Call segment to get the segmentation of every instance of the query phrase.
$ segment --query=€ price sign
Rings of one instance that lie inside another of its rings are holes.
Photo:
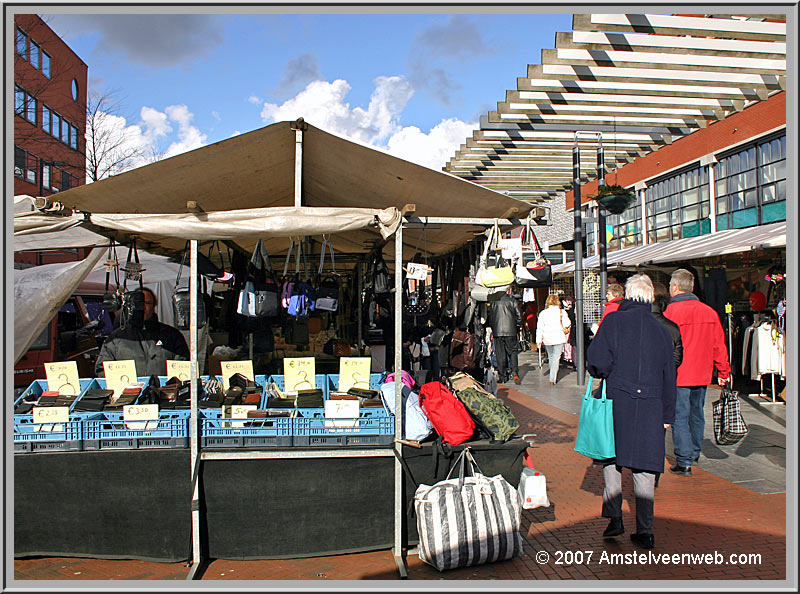
[[[181,381],[185,381],[190,379],[190,369],[191,361],[166,360],[166,364],[167,378],[176,377]]]
[[[69,407],[33,407],[32,412],[32,418],[33,422],[36,426],[35,430],[42,432],[57,432],[64,431],[64,426],[56,423],[65,423],[69,421]]]
[[[297,392],[298,390],[313,389],[316,387],[315,372],[315,359],[312,357],[302,357],[298,358],[286,358],[283,360],[284,372],[284,392]]]
[[[78,370],[76,361],[59,362],[45,363],[45,369],[48,387],[49,390],[56,391],[62,395],[78,395],[80,392],[80,386]]]
[[[104,361],[103,365],[107,389],[113,390],[113,396],[119,396],[130,383],[137,382],[138,378],[136,374],[135,362],[132,360],[120,360],[118,361]]]
[[[371,357],[340,357],[338,392],[346,392],[353,387],[367,389],[371,388],[370,387]]]
[[[358,400],[326,400],[324,406],[325,428],[336,428],[357,427],[360,413],[360,406]]]
[[[148,404],[146,405],[127,405],[123,406],[123,416],[126,426],[129,430],[152,430],[158,427],[159,412],[159,408],[157,404]]]
[[[249,381],[254,381],[253,365],[251,360],[244,361],[220,361],[223,387],[229,388],[229,378],[235,374],[238,373],[246,377]]]

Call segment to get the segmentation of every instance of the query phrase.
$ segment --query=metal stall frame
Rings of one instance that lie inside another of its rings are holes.
[[[405,503],[403,495],[402,436],[404,413],[402,402],[402,382],[395,382],[395,438],[393,446],[386,448],[321,450],[304,448],[280,451],[268,451],[250,450],[238,452],[201,452],[198,431],[198,391],[199,369],[197,357],[197,240],[190,240],[190,261],[190,351],[191,395],[190,446],[192,493],[191,509],[192,523],[192,561],[187,580],[200,579],[205,564],[200,545],[200,466],[204,460],[285,459],[351,457],[390,457],[394,459],[394,541],[392,552],[401,579],[407,578],[406,557],[408,553],[407,544],[403,542],[403,522],[405,515]],[[396,370],[402,367],[402,295],[403,264],[402,255],[403,227],[410,223],[490,226],[496,223],[503,226],[523,225],[526,221],[515,218],[507,219],[405,216],[394,235],[395,247],[394,295],[395,315],[394,325],[395,341],[394,365]]]

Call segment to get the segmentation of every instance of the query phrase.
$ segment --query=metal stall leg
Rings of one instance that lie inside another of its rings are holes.
[[[402,446],[399,442],[402,438],[404,411],[402,400],[402,384],[400,380],[402,365],[402,284],[403,265],[402,254],[403,224],[402,220],[395,235],[394,336],[395,408],[395,440],[393,446],[396,452],[394,460],[394,541],[393,554],[401,579],[407,579],[407,569],[405,560],[406,550],[403,541],[403,522],[405,515],[405,499],[403,495],[403,469],[399,457],[403,457]]]

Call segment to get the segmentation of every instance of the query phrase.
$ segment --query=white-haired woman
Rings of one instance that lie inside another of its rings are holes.
[[[555,294],[549,294],[545,303],[545,309],[541,311],[537,319],[536,336],[537,350],[544,344],[548,357],[550,386],[555,385],[564,346],[568,338],[571,323],[568,314],[562,309],[560,297]]]
[[[664,472],[665,444],[665,431],[675,420],[676,376],[672,340],[666,328],[651,315],[651,307],[654,297],[653,283],[647,275],[638,274],[629,278],[625,286],[625,298],[618,310],[607,315],[587,350],[587,369],[593,377],[605,378],[608,398],[613,400],[616,458],[602,461],[605,481],[602,516],[611,519],[603,537],[613,537],[623,534],[621,468],[632,469],[636,502],[636,531],[630,538],[639,546],[649,549],[654,547],[653,518],[655,476]]]

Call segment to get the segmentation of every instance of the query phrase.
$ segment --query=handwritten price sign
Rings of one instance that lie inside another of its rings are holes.
[[[324,403],[325,428],[331,428],[354,427],[358,425],[358,420],[360,412],[359,402],[356,400],[329,400]],[[337,419],[328,421],[327,419]]]
[[[167,377],[177,377],[179,380],[184,381],[190,379],[190,369],[191,361],[166,360]]]
[[[229,418],[236,419],[246,419],[248,416],[248,411],[257,409],[257,405],[232,405],[227,410]],[[245,426],[245,421],[236,422],[234,421],[226,424],[226,425],[235,428],[241,428]]]
[[[151,430],[156,428],[158,424],[159,414],[159,408],[157,404],[149,404],[145,405],[127,405],[123,406],[123,419],[128,429],[133,430]]]
[[[300,358],[285,358],[283,363],[284,367],[285,392],[296,392],[300,389],[313,389],[316,387],[315,376],[315,359],[312,357],[304,357]]]
[[[65,423],[69,421],[69,407],[33,407],[32,412],[33,421],[35,424],[35,430],[41,432],[59,432],[64,431],[64,425],[59,423]]]
[[[229,387],[229,378],[238,372],[246,377],[251,381],[254,381],[254,375],[252,361],[249,360],[245,361],[220,361],[223,385],[225,388]]]
[[[371,366],[371,357],[342,357],[340,359],[338,392],[346,392],[352,387],[369,389]]]
[[[80,393],[80,386],[78,370],[76,361],[67,361],[63,362],[54,362],[45,364],[45,370],[49,390],[57,391],[62,395],[76,395]]]
[[[136,373],[135,362],[132,360],[120,360],[116,361],[104,361],[103,365],[107,388],[113,390],[113,396],[120,396],[122,392],[129,384],[138,380]]]

